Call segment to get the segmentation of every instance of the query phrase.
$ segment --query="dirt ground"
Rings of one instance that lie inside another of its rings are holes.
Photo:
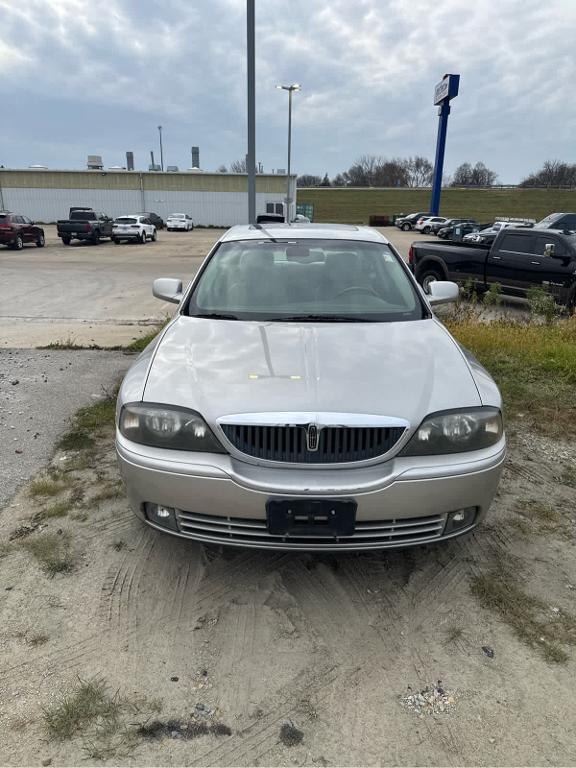
[[[295,765],[567,765],[576,763],[576,714],[572,705],[576,647],[576,446],[531,435],[520,422],[509,426],[510,451],[499,494],[486,522],[475,534],[440,546],[370,553],[323,556],[210,547],[171,538],[146,528],[129,511],[117,474],[111,429],[105,429],[93,447],[56,453],[46,473],[26,484],[0,513],[0,765],[290,766]],[[76,330],[88,325],[95,343],[102,343],[104,329],[115,325],[124,343],[133,337],[135,324],[155,319],[164,307],[149,294],[151,278],[162,275],[190,277],[216,233],[204,231],[147,246],[51,248],[1,256],[14,290],[0,287],[0,335],[5,343],[11,326],[34,347],[40,333],[55,342],[68,323]],[[17,285],[28,286],[35,300],[6,309]],[[105,690],[88,713],[78,691]],[[387,230],[403,253],[415,235]],[[95,301],[87,302],[81,285],[93,279]],[[123,295],[122,288],[131,278],[133,289]],[[98,263],[85,260],[89,248]]]
[[[573,612],[576,592],[576,516],[573,468],[576,446],[535,438],[516,425],[501,490],[486,524],[473,535],[443,545],[390,552],[318,556],[206,547],[147,530],[130,512],[119,484],[110,432],[104,433],[88,460],[76,452],[58,453],[51,464],[56,495],[41,495],[38,484],[22,489],[0,516],[0,540],[5,543],[0,562],[0,764],[13,766],[97,764],[231,766],[272,765],[573,765],[576,755],[576,718],[573,693],[575,637],[560,631]],[[48,735],[44,713],[86,681],[105,680],[118,701],[130,702],[119,730],[88,720],[63,741]],[[537,633],[528,640],[511,615],[483,607],[474,586],[483,581],[497,590],[500,571],[517,584],[527,624]],[[60,574],[47,575],[26,543],[47,536],[70,551]],[[417,712],[401,699],[432,684],[444,692],[445,707]],[[557,629],[561,640],[556,662],[544,652]],[[50,517],[59,502],[68,508],[66,516]]]

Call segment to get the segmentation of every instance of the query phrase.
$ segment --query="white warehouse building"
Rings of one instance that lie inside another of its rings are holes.
[[[38,222],[51,223],[67,217],[70,206],[91,207],[113,217],[135,212],[153,212],[165,219],[170,213],[188,213],[197,225],[225,227],[248,222],[247,174],[192,172],[147,172],[116,170],[90,170],[82,171],[27,169],[0,169],[0,209],[25,215]],[[285,175],[256,174],[256,213],[283,213],[287,181]],[[295,212],[296,190],[296,176],[291,177],[292,219]]]

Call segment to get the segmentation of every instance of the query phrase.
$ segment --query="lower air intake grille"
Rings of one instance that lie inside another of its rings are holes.
[[[321,464],[365,461],[387,453],[396,443],[404,432],[404,427],[326,427],[317,429],[316,450],[307,425],[274,426],[222,424],[221,426],[228,440],[241,452],[256,458],[281,462]]]
[[[177,522],[181,534],[200,541],[261,548],[306,550],[307,551],[376,549],[412,545],[431,541],[440,537],[445,526],[445,515],[440,515],[403,519],[393,519],[377,521],[356,522],[355,531],[351,536],[337,538],[332,536],[320,535],[300,537],[271,535],[268,531],[266,520],[246,518],[220,517],[177,510]]]

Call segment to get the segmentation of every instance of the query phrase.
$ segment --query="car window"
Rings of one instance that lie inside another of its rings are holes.
[[[560,256],[565,254],[566,250],[564,244],[558,239],[553,237],[543,235],[545,236],[538,236],[535,243],[534,252],[536,255],[543,256],[545,252],[545,246],[548,244],[554,244],[555,248],[555,253]]]
[[[557,229],[561,229],[576,230],[576,214],[567,214],[559,219],[556,223],[555,223],[549,228]]]
[[[138,223],[138,219],[133,217],[120,217],[115,220],[115,223],[122,224],[136,224]]]
[[[189,315],[232,315],[234,319],[275,321],[311,315],[323,319],[334,317],[340,319],[382,321],[420,319],[427,315],[421,300],[399,259],[386,244],[337,240],[306,240],[299,241],[240,241],[221,244],[205,267],[191,298],[188,309]]]
[[[534,240],[533,236],[527,236],[519,234],[504,234],[498,250],[519,253],[532,253]]]

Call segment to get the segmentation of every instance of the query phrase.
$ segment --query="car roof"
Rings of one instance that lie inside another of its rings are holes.
[[[229,229],[219,241],[225,242],[254,239],[262,239],[263,236],[278,239],[288,239],[292,236],[301,239],[351,240],[389,243],[388,239],[377,230],[371,227],[340,224],[320,223],[298,223],[288,224],[271,222],[257,226],[247,225],[236,225]]]

